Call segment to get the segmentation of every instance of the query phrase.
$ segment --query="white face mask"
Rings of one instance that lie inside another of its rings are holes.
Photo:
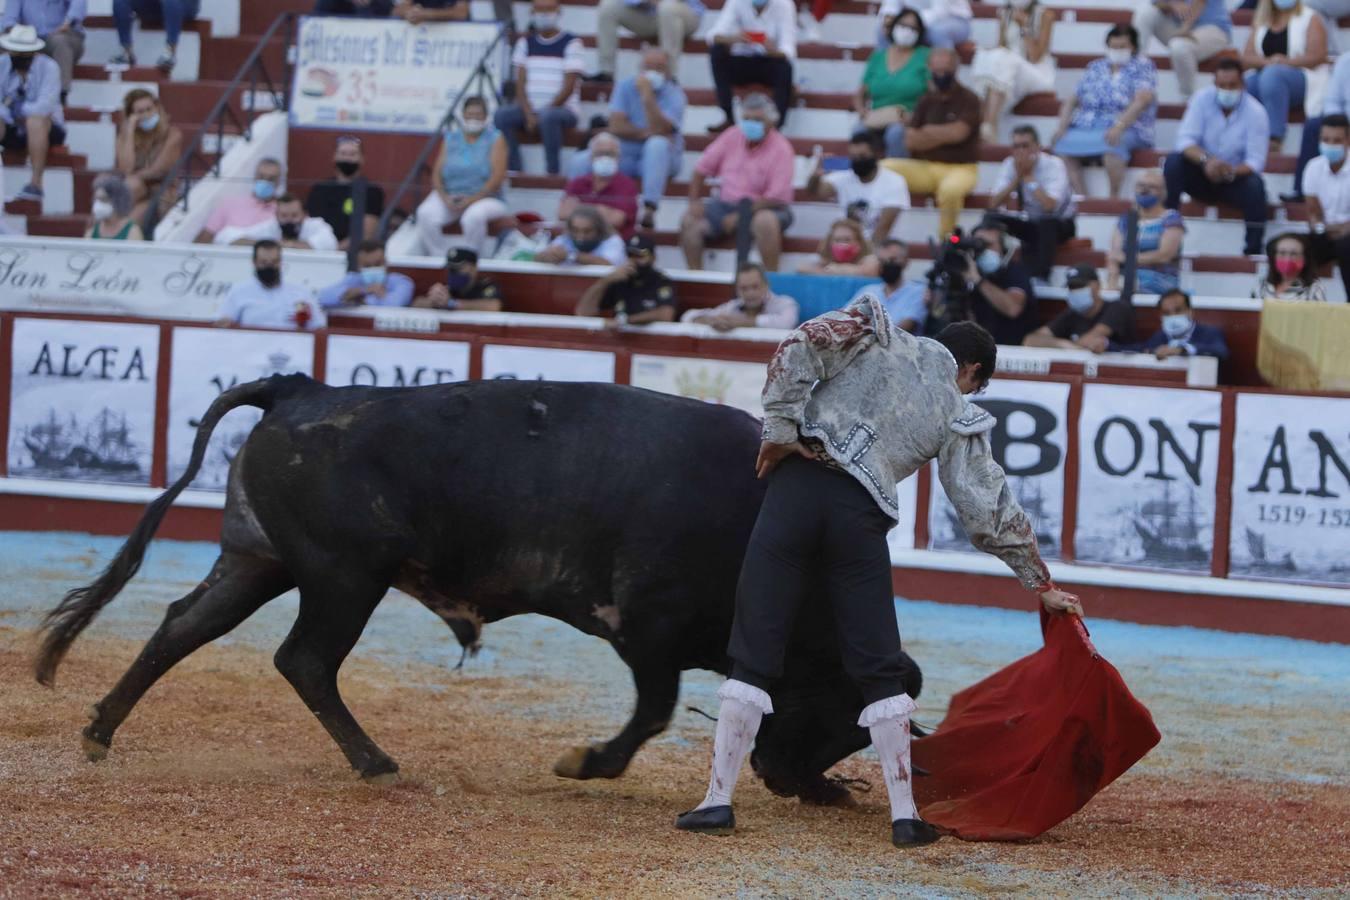
[[[1106,52],[1106,57],[1113,66],[1122,66],[1126,64],[1130,61],[1132,55],[1130,49],[1126,48],[1108,48]]]
[[[486,121],[481,119],[463,119],[462,124],[464,132],[468,134],[478,134],[483,132],[486,127]]]
[[[1085,313],[1091,309],[1094,302],[1092,292],[1090,288],[1082,288],[1078,289],[1073,289],[1068,292],[1066,298],[1067,304],[1073,311],[1081,314]]]
[[[616,173],[618,169],[618,159],[608,156],[597,156],[592,158],[591,163],[591,170],[594,175],[603,178],[613,177]]]
[[[917,30],[907,26],[897,26],[893,32],[893,40],[896,46],[904,48],[909,48],[914,46],[917,42],[918,38],[918,34]]]
[[[1174,339],[1184,336],[1191,327],[1191,317],[1185,313],[1161,316],[1162,329],[1167,336]]]
[[[1015,9],[1025,9],[1031,5],[1032,0],[1008,0],[1008,5]]]
[[[664,85],[666,81],[666,77],[664,73],[656,70],[646,70],[642,73],[654,91],[659,91]]]
[[[114,209],[112,204],[105,200],[95,200],[92,204],[91,210],[93,218],[97,220],[102,220],[110,218],[114,213]]]

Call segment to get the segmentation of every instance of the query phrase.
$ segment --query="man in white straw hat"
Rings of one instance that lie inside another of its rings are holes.
[[[55,59],[60,67],[63,97],[70,90],[74,68],[84,53],[85,45],[84,19],[87,13],[88,0],[7,0],[0,22],[0,31],[7,31],[17,25],[32,26],[44,43],[43,52]]]
[[[29,181],[13,199],[42,201],[43,196],[42,184],[49,146],[65,144],[64,116],[61,101],[61,68],[50,56],[39,55],[45,44],[32,25],[17,25],[0,37],[0,49],[6,54],[0,57],[0,149],[27,151],[32,174]]]

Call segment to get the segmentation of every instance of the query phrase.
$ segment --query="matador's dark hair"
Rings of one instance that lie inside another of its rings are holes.
[[[949,350],[960,367],[969,363],[978,363],[982,389],[994,373],[996,363],[997,347],[993,337],[990,332],[980,325],[972,321],[959,321],[947,326],[934,338]]]

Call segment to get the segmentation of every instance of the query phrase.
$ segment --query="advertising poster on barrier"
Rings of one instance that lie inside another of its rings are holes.
[[[1243,393],[1237,396],[1230,540],[1230,576],[1288,580],[1350,585],[1350,399]]]
[[[636,354],[632,359],[630,383],[637,387],[736,407],[760,418],[763,414],[760,397],[766,376],[766,364],[680,357]]]
[[[356,385],[383,387],[421,386],[462,381],[469,377],[470,344],[463,342],[370,337],[347,335],[330,335],[327,344],[324,380],[327,384],[339,386]]]
[[[1032,522],[1041,554],[1048,559],[1060,559],[1064,498],[1064,468],[1068,437],[1067,414],[1070,384],[995,378],[975,402],[996,417],[997,423],[989,435],[993,456],[1006,473],[1009,487]],[[930,549],[977,552],[971,545],[955,509],[936,477],[929,512]]]
[[[615,356],[612,352],[504,345],[488,345],[483,348],[483,379],[518,379],[586,382],[613,382],[615,375]]]
[[[430,134],[438,129],[453,100],[468,83],[501,30],[497,23],[445,22],[413,26],[399,18],[345,18],[305,16],[299,21],[289,117],[292,127],[325,128]]]
[[[191,245],[162,246],[151,243],[102,240],[63,240],[47,242],[33,237],[0,237],[0,309],[56,312],[103,313],[170,319],[215,320],[226,295],[236,283],[254,277],[250,248]],[[287,252],[284,264],[284,280],[318,291],[341,278],[346,266],[342,253]]]
[[[148,485],[153,447],[160,328],[150,325],[19,318],[14,321],[8,449],[8,476]]]
[[[167,474],[170,484],[186,470],[197,431],[197,422],[220,393],[232,387],[274,374],[312,373],[314,338],[313,334],[186,327],[174,329],[172,343],[172,365],[170,378]],[[190,486],[197,489],[224,490],[231,461],[263,413],[252,407],[240,407],[227,414],[214,429],[201,470]]]
[[[1075,549],[1078,560],[1136,567],[1209,574],[1214,534],[1222,395],[1213,391],[1086,384],[1079,424],[1079,476]]]

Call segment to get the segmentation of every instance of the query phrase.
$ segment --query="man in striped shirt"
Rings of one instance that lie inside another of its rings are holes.
[[[558,174],[560,170],[560,154],[564,130],[576,127],[580,111],[579,84],[585,67],[583,43],[580,38],[560,29],[560,0],[533,0],[532,32],[516,41],[512,57],[516,81],[514,103],[498,108],[494,122],[507,140],[509,151],[508,167],[513,171],[523,171],[520,150],[521,137],[537,133],[544,144],[547,174]]]

